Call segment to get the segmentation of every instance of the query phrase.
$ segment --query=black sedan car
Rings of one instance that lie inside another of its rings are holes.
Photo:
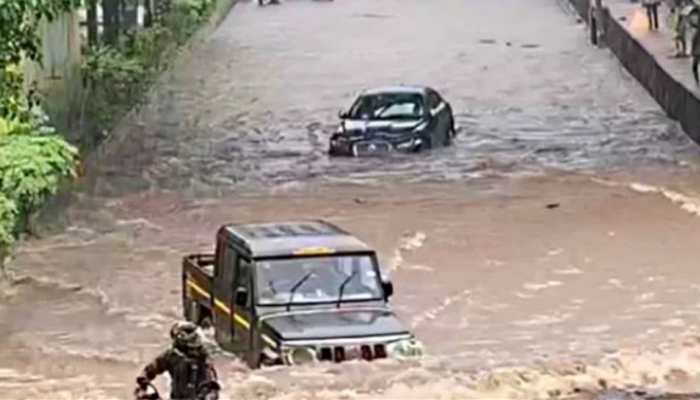
[[[348,111],[342,111],[338,114],[342,122],[330,139],[329,154],[353,156],[373,155],[396,151],[403,152],[415,152],[436,147],[450,145],[456,133],[454,119],[451,107],[433,88],[425,87],[396,86],[367,90],[361,93]]]

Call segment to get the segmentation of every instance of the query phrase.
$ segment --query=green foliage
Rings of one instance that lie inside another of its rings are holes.
[[[142,79],[145,74],[146,70],[139,59],[130,57],[125,53],[113,48],[105,46],[96,48],[86,55],[82,68],[83,78],[90,84],[104,86],[113,86],[115,92],[119,93],[129,89],[131,84],[138,82]]]
[[[17,235],[28,228],[29,217],[52,195],[58,191],[63,180],[75,176],[78,157],[77,150],[62,138],[54,134],[53,128],[48,125],[48,118],[39,107],[35,107],[27,112],[28,119],[24,120],[4,118],[0,117],[0,267],[2,267],[3,258]]]
[[[196,31],[199,26],[207,20],[214,8],[217,0],[176,0],[173,9],[164,19],[164,25],[172,30],[175,38],[179,45],[187,41]]]
[[[143,90],[141,86],[145,83],[148,76],[148,70],[139,58],[131,57],[123,51],[109,47],[100,47],[94,49],[84,57],[82,68],[82,75],[88,89],[89,99],[87,105],[88,115],[91,121],[99,127],[108,128],[123,115],[126,110],[139,100]]]
[[[10,64],[0,67],[0,98],[0,116],[6,115],[9,116],[20,116],[26,104],[24,96],[22,95],[23,85],[23,78],[21,70],[17,64]]]
[[[24,134],[28,133],[32,131],[30,124],[26,122],[21,122],[19,119],[15,118],[12,119],[0,117],[0,137],[11,135],[20,134]]]
[[[24,78],[21,66],[24,58],[41,64],[39,26],[42,20],[51,21],[61,13],[80,6],[80,0],[0,0],[0,268],[8,250],[14,239],[26,226],[29,216],[39,208],[48,197],[57,192],[63,179],[74,176],[77,159],[77,150],[55,134],[47,116],[40,107],[36,106],[33,93],[24,94]]]
[[[46,135],[55,134],[55,129],[50,124],[49,118],[40,106],[35,106],[23,112],[25,118],[21,119],[18,117],[0,117],[0,137],[11,135],[24,135],[39,134]]]
[[[10,135],[0,138],[0,193],[8,199],[18,205],[18,210],[20,214],[26,217],[43,204],[49,197],[57,192],[63,179],[77,176],[75,168],[78,155],[77,150],[58,136],[22,135]]]
[[[2,265],[3,260],[1,259],[3,256],[4,250],[14,243],[14,231],[18,216],[18,211],[15,203],[4,196],[0,192],[0,265]]]
[[[80,1],[76,0],[0,0],[0,38],[0,67],[19,63],[24,55],[33,61],[40,61],[40,39],[38,35],[38,26],[42,18],[51,21],[62,12],[76,8],[80,5]]]
[[[173,40],[173,32],[169,29],[160,25],[156,25],[145,29],[138,29],[131,32],[124,46],[124,53],[129,57],[138,60],[144,67],[157,71],[164,65],[162,61],[164,53],[166,53]]]
[[[80,5],[80,0],[0,0],[0,116],[19,116],[29,102],[25,99],[22,91],[23,83],[23,77],[19,66],[25,56],[30,60],[41,63],[39,28],[42,19],[51,21],[62,12],[75,8]]]

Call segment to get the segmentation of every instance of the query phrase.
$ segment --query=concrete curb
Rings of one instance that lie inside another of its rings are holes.
[[[646,49],[644,45],[632,36],[625,27],[611,15],[608,9],[604,9],[602,25],[605,32],[605,43],[631,75],[635,77],[665,111],[669,117],[678,121],[688,136],[699,145],[700,143],[700,99],[681,82],[676,79],[659,63],[654,55]],[[569,0],[573,6],[586,22],[588,20],[590,5],[590,0]]]

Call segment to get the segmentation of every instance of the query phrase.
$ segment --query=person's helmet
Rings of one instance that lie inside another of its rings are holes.
[[[176,322],[171,329],[170,335],[176,347],[184,349],[196,349],[202,346],[201,338],[197,330],[198,326],[190,322]]]

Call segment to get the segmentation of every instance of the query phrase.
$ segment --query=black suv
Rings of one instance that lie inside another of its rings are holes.
[[[449,146],[456,133],[452,107],[435,90],[428,87],[397,86],[367,90],[361,93],[348,111],[340,111],[341,122],[336,133],[330,138],[329,154],[351,156],[374,155],[395,151],[414,152],[439,146]]]
[[[376,253],[364,243],[341,229],[324,221],[299,221],[295,222],[228,225],[221,227],[217,235],[216,253],[185,256],[183,263],[183,298],[185,318],[204,326],[213,325],[217,342],[223,348],[239,355],[252,367],[274,364],[290,365],[320,361],[338,362],[354,359],[370,360],[398,356],[413,356],[422,354],[422,347],[397,318],[387,303],[393,292],[393,284],[382,279]]]

